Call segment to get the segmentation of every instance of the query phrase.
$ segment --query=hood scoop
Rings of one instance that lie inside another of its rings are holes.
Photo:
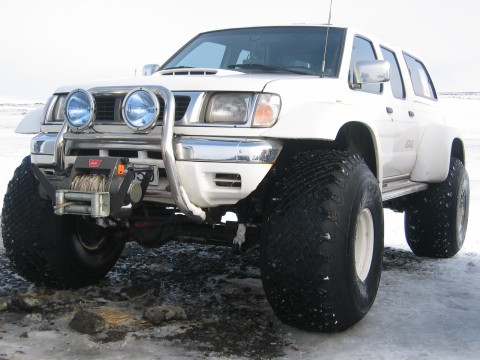
[[[240,74],[236,71],[222,69],[200,68],[179,68],[177,69],[173,69],[161,70],[156,73],[161,76],[168,75],[186,75],[191,76],[200,75],[204,76],[205,75],[216,75],[220,76]]]

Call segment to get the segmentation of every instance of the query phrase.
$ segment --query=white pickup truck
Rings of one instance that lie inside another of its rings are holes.
[[[5,197],[2,215],[2,234],[6,252],[17,272],[34,283],[57,287],[81,287],[99,280],[114,266],[128,240],[151,248],[172,240],[228,244],[241,253],[258,244],[263,285],[272,308],[283,322],[306,330],[331,332],[346,329],[362,318],[372,307],[380,281],[383,247],[383,207],[405,212],[405,234],[412,251],[420,256],[451,257],[462,247],[468,222],[469,187],[463,139],[456,129],[446,126],[432,80],[423,62],[410,52],[390,46],[354,29],[331,26],[299,26],[237,28],[201,33],[185,45],[163,65],[146,65],[141,77],[58,88],[43,109],[26,115],[16,132],[36,134],[31,143],[31,153],[16,170]],[[236,214],[236,221],[221,222],[227,212]]]

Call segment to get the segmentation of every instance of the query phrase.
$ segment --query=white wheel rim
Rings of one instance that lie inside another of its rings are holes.
[[[372,214],[368,208],[364,208],[357,218],[354,247],[356,272],[358,277],[361,281],[365,281],[369,273],[373,256],[374,240],[374,226]]]
[[[457,204],[457,232],[458,232],[457,236],[459,244],[460,247],[463,243],[467,216],[466,215],[466,208],[468,199],[467,190],[467,183],[464,179],[463,185],[461,189],[459,194],[459,198]]]

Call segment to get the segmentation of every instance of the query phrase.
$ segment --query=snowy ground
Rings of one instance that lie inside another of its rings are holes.
[[[255,254],[245,257],[233,257],[228,249],[174,244],[155,250],[146,250],[134,245],[129,246],[116,267],[100,285],[73,292],[60,292],[36,288],[11,272],[0,243],[0,359],[51,359],[68,357],[72,359],[127,359],[135,356],[146,359],[235,358],[344,359],[398,359],[415,358],[438,359],[478,359],[480,347],[480,221],[480,94],[457,94],[444,95],[442,99],[452,123],[464,129],[467,148],[467,168],[469,172],[471,189],[470,219],[466,242],[462,250],[453,259],[426,259],[413,256],[404,240],[402,215],[386,210],[384,266],[379,292],[372,310],[360,323],[345,332],[331,335],[307,333],[281,324],[275,319],[262,292]],[[29,151],[29,136],[13,134],[14,129],[24,113],[34,108],[34,104],[10,105],[0,104],[0,206],[8,182],[14,170]],[[67,326],[75,311],[81,308],[99,313],[123,315],[126,320],[120,326],[109,322],[105,332],[95,335],[82,335]],[[143,309],[161,302],[174,303],[185,308],[188,320],[162,326],[150,326],[142,318]],[[2,310],[2,304],[31,298],[38,302],[36,307],[21,306],[16,310]]]

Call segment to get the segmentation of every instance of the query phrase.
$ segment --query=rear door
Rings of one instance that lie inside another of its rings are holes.
[[[415,162],[419,140],[418,135],[418,123],[414,116],[413,105],[412,107],[411,100],[407,100],[407,96],[405,87],[405,83],[408,79],[405,80],[399,64],[399,59],[396,52],[384,46],[380,46],[384,60],[390,62],[391,73],[390,86],[392,94],[391,104],[386,108],[395,124],[395,138],[393,147],[394,161],[391,166],[395,168],[396,176],[408,175],[411,171]]]
[[[406,77],[407,103],[406,101],[409,119],[411,126],[406,126],[399,132],[397,142],[395,146],[399,149],[406,146],[407,141],[415,141],[412,148],[413,152],[406,157],[406,164],[410,169],[414,166],[416,159],[416,155],[422,139],[425,128],[428,124],[444,122],[444,118],[438,106],[438,99],[436,91],[430,76],[423,62],[417,58],[405,52],[403,54],[404,64],[409,77]]]

